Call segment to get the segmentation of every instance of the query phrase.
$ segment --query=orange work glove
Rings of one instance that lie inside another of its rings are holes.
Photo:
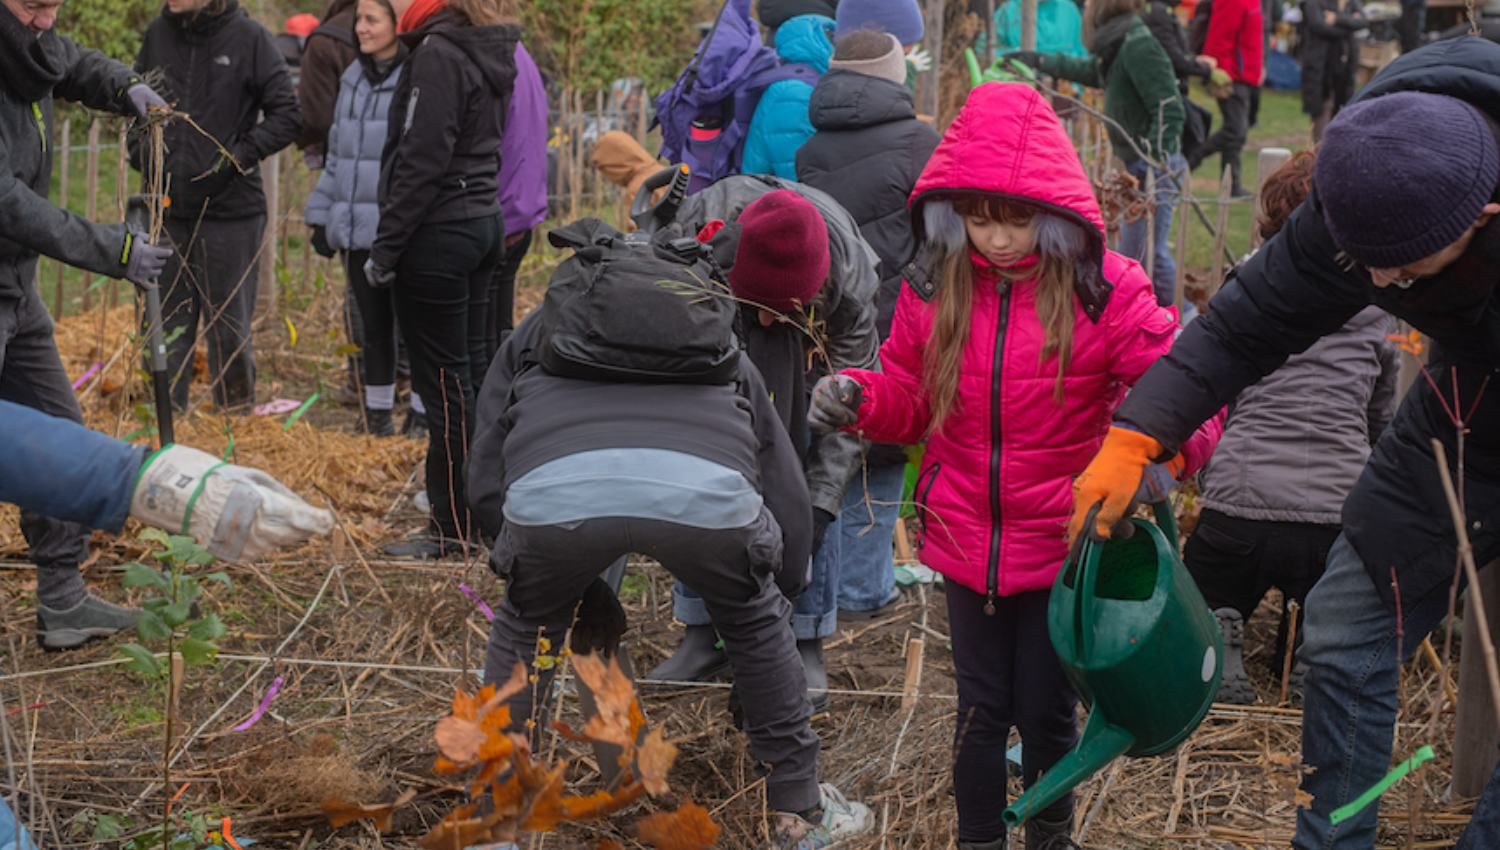
[[[1081,530],[1091,509],[1100,505],[1095,532],[1100,539],[1109,539],[1112,528],[1122,520],[1136,496],[1146,469],[1164,452],[1164,447],[1151,436],[1114,425],[1109,431],[1100,451],[1074,482],[1074,512],[1067,531],[1070,545]]]

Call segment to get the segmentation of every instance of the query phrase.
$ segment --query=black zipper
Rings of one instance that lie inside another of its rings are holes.
[[[1000,546],[1000,499],[1001,389],[1003,353],[1007,328],[1011,290],[1008,282],[1000,281],[997,285],[1000,297],[1000,302],[993,360],[991,394],[992,446],[990,462],[990,480],[991,538],[986,583],[987,594],[984,609],[986,615],[993,616],[996,611],[996,600],[998,596],[998,577]]]

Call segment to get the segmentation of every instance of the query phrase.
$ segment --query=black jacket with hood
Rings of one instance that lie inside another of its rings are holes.
[[[1189,50],[1187,35],[1175,11],[1178,4],[1177,0],[1152,0],[1140,16],[1166,52],[1185,94],[1188,80],[1194,77],[1207,80],[1212,70],[1206,65],[1197,62],[1194,53]]]
[[[303,50],[297,92],[303,120],[297,143],[299,147],[317,156],[325,155],[328,134],[333,122],[340,80],[344,71],[360,56],[354,30],[357,0],[332,0],[326,11],[321,24],[308,36]]]
[[[1348,103],[1353,94],[1355,81],[1359,66],[1359,48],[1355,33],[1367,26],[1359,0],[1304,0],[1301,27],[1302,101],[1304,114],[1316,117],[1322,113],[1326,99],[1332,97],[1334,113]],[[1325,11],[1335,12],[1335,20],[1331,25],[1325,18]]]
[[[0,9],[0,299],[19,299],[33,283],[39,253],[104,276],[123,277],[125,260],[125,231],[123,225],[99,225],[48,201],[52,170],[51,130],[55,96],[94,108],[127,115],[136,114],[125,91],[139,80],[127,67],[93,50],[84,49],[50,29],[38,37],[7,9]]]
[[[166,164],[171,202],[166,215],[179,219],[234,219],[266,215],[266,201],[258,163],[295,141],[300,125],[300,109],[286,64],[271,35],[239,6],[238,0],[215,0],[199,11],[179,14],[165,9],[148,27],[135,65],[142,75],[162,74],[159,93],[178,110],[191,116],[203,132],[182,121],[169,122],[165,128]],[[150,185],[149,163],[138,143],[131,153]],[[238,170],[224,158],[220,144],[238,161]]]
[[[476,219],[498,214],[497,180],[502,132],[517,72],[514,57],[521,30],[511,25],[471,26],[459,13],[443,8],[403,38],[412,50],[390,106],[388,137],[382,159],[380,190],[381,218],[371,256],[380,267],[394,269],[412,235],[423,224]]]
[[[853,71],[836,70],[821,77],[811,97],[809,111],[816,132],[797,152],[797,180],[827,193],[847,209],[859,225],[861,234],[880,258],[880,289],[877,301],[877,326],[881,340],[888,336],[902,280],[902,271],[915,255],[917,247],[906,202],[940,137],[932,127],[916,119],[913,94],[903,85]]]
[[[1409,289],[1373,287],[1367,270],[1348,261],[1329,234],[1315,193],[1292,214],[1284,229],[1238,269],[1213,300],[1211,312],[1189,325],[1172,350],[1139,381],[1117,412],[1116,418],[1154,437],[1172,452],[1198,426],[1241,392],[1372,303],[1405,320],[1434,340],[1427,370],[1433,381],[1418,380],[1381,438],[1343,510],[1344,533],[1364,560],[1381,595],[1392,600],[1391,568],[1396,569],[1405,611],[1420,605],[1445,605],[1458,547],[1429,441],[1435,438],[1445,443],[1450,466],[1456,459],[1456,428],[1445,410],[1456,389],[1465,421],[1466,502],[1476,560],[1482,565],[1500,556],[1500,391],[1500,230],[1500,222],[1492,221],[1478,232],[1466,254],[1435,277],[1419,280]],[[1415,90],[1460,97],[1500,121],[1500,46],[1473,36],[1429,45],[1400,57],[1376,76],[1357,99]]]
[[[740,472],[759,492],[782,532],[783,565],[809,565],[812,541],[812,512],[799,458],[777,415],[761,377],[747,356],[742,355],[738,381],[722,385],[608,383],[562,378],[532,365],[539,324],[536,310],[510,334],[488,370],[477,401],[474,439],[470,448],[467,476],[470,504],[484,536],[498,539],[503,532],[505,495],[512,482],[548,462],[585,451],[616,448],[645,448],[686,452]],[[781,586],[797,585],[803,576],[782,576]]]

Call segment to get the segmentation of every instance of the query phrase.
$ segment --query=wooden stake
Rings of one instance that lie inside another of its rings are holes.
[[[903,694],[901,708],[904,713],[914,707],[918,693],[923,669],[923,659],[925,644],[924,638],[919,637],[908,638],[905,657],[906,663],[902,689]]]
[[[1289,705],[1289,688],[1295,653],[1298,615],[1300,611],[1300,605],[1296,600],[1288,601],[1287,608],[1288,625],[1279,699],[1278,705]]]
[[[1155,206],[1156,186],[1156,176],[1155,169],[1148,167],[1144,186],[1147,203],[1145,220],[1146,224],[1145,254],[1143,266],[1147,277],[1151,278],[1154,274],[1155,252],[1155,228],[1157,211]]]
[[[908,564],[916,561],[904,519],[898,518],[895,527],[894,541],[897,563]]]
[[[1179,197],[1177,208],[1177,237],[1175,249],[1176,271],[1174,286],[1174,302],[1181,317],[1187,302],[1185,289],[1187,272],[1186,265],[1188,241],[1189,217],[1186,205],[1189,193],[1191,174],[1184,173],[1180,178]]]
[[[1448,467],[1445,448],[1440,440],[1434,438],[1430,441],[1435,454],[1441,481],[1455,527],[1459,554],[1468,584],[1467,592],[1471,603],[1470,611],[1478,629],[1479,644],[1483,655],[1490,693],[1492,710],[1500,716],[1500,665],[1497,665],[1496,652],[1485,611],[1478,573],[1462,507],[1459,502]]]
[[[128,141],[128,123],[121,122],[117,137],[117,172],[116,193],[117,213],[123,222],[125,214],[125,209],[129,194]],[[119,302],[119,279],[112,279],[109,284],[108,304],[110,309],[117,307]]]
[[[66,210],[69,206],[69,196],[71,148],[71,118],[63,121],[60,141],[61,161],[60,194],[58,208]],[[56,283],[53,313],[54,317],[62,317],[64,308],[64,286],[65,264],[56,262]]]
[[[1257,155],[1257,187],[1255,204],[1258,212],[1259,203],[1266,182],[1271,175],[1290,159],[1291,151],[1285,148],[1261,148]],[[1249,245],[1251,250],[1257,248],[1262,242],[1258,225],[1258,215],[1252,214],[1250,218],[1250,238]]]
[[[266,208],[269,214],[262,237],[262,246],[259,257],[258,280],[254,282],[244,281],[245,286],[255,285],[258,289],[254,323],[261,324],[266,318],[277,314],[278,291],[276,274],[277,242],[277,220],[280,207],[280,171],[281,153],[276,153],[262,162],[261,169],[266,199]]]
[[[1464,603],[1461,648],[1457,661],[1458,671],[1456,687],[1451,677],[1444,675],[1444,684],[1448,687],[1456,709],[1451,789],[1455,796],[1469,798],[1479,796],[1494,769],[1496,761],[1496,744],[1500,742],[1500,722],[1484,686],[1485,668],[1484,655],[1478,649],[1481,643],[1479,624],[1500,615],[1500,570],[1492,563],[1480,575],[1482,607],[1471,592]]]
[[[85,217],[91,221],[95,221],[97,212],[100,150],[100,139],[101,123],[97,117],[90,121],[86,137],[86,163],[85,172],[86,190]],[[91,273],[83,271],[82,309],[87,312],[93,305],[93,297],[92,293],[93,277]]]
[[[1430,636],[1423,639],[1420,648],[1424,658],[1441,677],[1445,692],[1450,702],[1459,703],[1459,690],[1447,673],[1433,645]],[[1477,793],[1465,796],[1477,796]],[[1495,574],[1500,577],[1500,571]],[[1487,771],[1484,778],[1488,777]]]

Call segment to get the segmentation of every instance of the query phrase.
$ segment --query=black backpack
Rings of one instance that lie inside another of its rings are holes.
[[[589,217],[549,233],[549,241],[556,248],[572,248],[575,253],[560,265],[551,278],[538,319],[537,361],[548,372],[562,377],[609,382],[727,384],[737,381],[740,349],[736,325],[739,312],[722,272],[707,247],[690,237],[671,239],[664,236],[626,235],[598,219]]]

